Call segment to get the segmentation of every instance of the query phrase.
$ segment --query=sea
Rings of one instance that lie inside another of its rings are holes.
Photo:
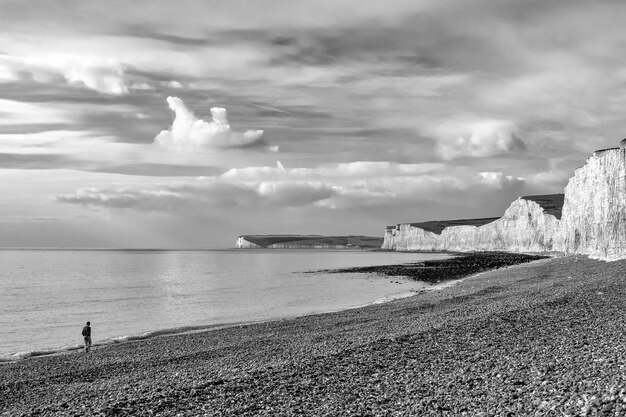
[[[320,270],[365,266],[396,264],[444,258],[448,255],[355,250],[250,250],[223,250],[0,250],[0,362],[78,349],[82,346],[81,330],[87,321],[91,321],[92,337],[95,346],[171,334],[348,309],[410,296],[428,285],[397,277],[385,277],[374,274],[352,273],[331,274]]]

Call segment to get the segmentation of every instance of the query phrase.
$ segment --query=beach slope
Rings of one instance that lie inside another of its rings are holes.
[[[88,354],[80,352],[36,358],[0,366],[0,415],[349,415],[624,415],[626,402],[626,261],[607,263],[579,256],[543,260],[484,273],[465,279],[443,289],[384,304],[340,312],[192,334],[158,338],[100,348]]]

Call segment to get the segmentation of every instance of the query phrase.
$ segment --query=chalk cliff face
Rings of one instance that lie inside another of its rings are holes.
[[[236,246],[237,248],[248,249],[259,248],[262,247],[258,245],[247,240],[245,236],[238,236],[237,239]]]
[[[502,217],[480,226],[468,225],[462,225],[446,227],[439,233],[427,231],[415,225],[407,224],[401,224],[393,228],[387,228],[383,248],[399,250],[452,251],[518,251],[539,252],[553,249],[555,233],[558,229],[559,220],[554,214],[550,214],[530,196],[520,198],[511,204]],[[558,200],[560,195],[553,196]]]
[[[577,170],[565,189],[565,199],[559,239],[557,248],[563,252],[585,254],[593,258],[608,260],[626,259],[626,140],[624,140],[621,147],[596,152],[587,162],[585,166]]]
[[[565,189],[565,194],[521,197],[512,203],[500,219],[481,219],[402,224],[386,228],[382,249],[395,250],[454,251],[509,251],[532,252],[557,251],[573,254],[585,254],[597,259],[614,260],[626,258],[626,140],[622,140],[621,147],[595,152],[585,166],[577,170]]]

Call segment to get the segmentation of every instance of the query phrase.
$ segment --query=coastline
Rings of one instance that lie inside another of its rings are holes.
[[[405,290],[386,294],[370,302],[336,309],[312,311],[307,313],[294,315],[276,317],[267,319],[217,323],[202,325],[193,325],[152,330],[134,334],[116,336],[92,342],[92,349],[103,348],[117,344],[139,341],[159,337],[177,336],[194,333],[211,331],[241,326],[245,326],[292,319],[314,315],[333,313],[366,307],[372,305],[377,305],[413,296],[423,291],[437,290],[450,282],[438,284],[424,284],[431,286],[415,290]],[[0,366],[10,363],[45,356],[63,355],[84,350],[83,344],[76,343],[71,345],[67,345],[51,348],[46,348],[12,352],[0,354]],[[398,277],[405,281],[412,281],[407,277]],[[385,279],[382,276],[375,279]],[[314,273],[319,271],[311,271]]]
[[[379,298],[367,303],[332,309],[322,309],[314,310],[301,314],[272,317],[265,319],[214,323],[195,325],[183,325],[179,327],[155,329],[129,334],[117,335],[103,339],[93,341],[92,348],[101,347],[156,337],[181,335],[189,333],[207,331],[244,325],[249,325],[296,318],[303,316],[337,312],[390,302],[394,300],[409,297],[425,290],[438,290],[437,286],[443,282],[461,279],[480,272],[545,258],[544,256],[497,252],[478,252],[476,253],[445,253],[449,258],[429,260],[411,263],[378,265],[372,266],[310,271],[303,272],[310,274],[320,273],[335,274],[343,273],[354,274],[373,274],[377,276],[373,279],[383,279],[387,276],[405,281],[421,282],[427,287],[416,290],[407,290],[384,294]],[[0,354],[0,365],[12,362],[43,356],[60,355],[82,350],[83,344],[75,344],[4,353]],[[394,281],[399,285],[403,282]]]
[[[74,327],[88,319],[95,323],[93,343],[110,343],[128,338],[145,338],[144,334],[180,333],[190,326],[206,327],[255,321],[265,321],[361,306],[406,289],[418,289],[425,284],[407,282],[403,286],[365,274],[350,274],[343,278],[327,274],[303,274],[307,270],[335,267],[411,262],[428,257],[440,257],[448,255],[414,255],[390,253],[371,253],[359,250],[344,251],[279,250],[275,249],[244,253],[232,250],[187,253],[179,252],[156,252],[144,253],[111,251],[101,252],[34,252],[14,253],[0,250],[6,271],[2,284],[6,297],[0,297],[6,313],[0,331],[0,362],[80,348],[83,339]],[[33,276],[27,286],[22,284],[22,276]],[[260,267],[250,270],[246,265],[260,263]],[[111,268],[100,270],[101,266],[111,263]],[[50,291],[41,290],[50,283]],[[55,276],[66,277],[60,281]]]
[[[342,311],[110,345],[86,354],[81,352],[33,358],[0,366],[0,414],[78,415],[109,414],[209,415],[344,414],[350,412],[370,414],[401,412],[416,415],[475,415],[479,413],[531,413],[550,410],[618,409],[626,398],[623,350],[626,345],[621,317],[626,304],[625,261],[606,263],[581,257],[554,258],[482,273],[454,282],[437,291],[423,291],[409,298]]]

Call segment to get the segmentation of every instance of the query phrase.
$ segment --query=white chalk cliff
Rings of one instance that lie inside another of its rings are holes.
[[[626,259],[626,139],[621,142],[622,147],[598,151],[588,160],[586,165],[578,169],[565,187],[565,199],[557,249],[567,253],[586,254],[593,258],[608,260]]]
[[[243,235],[237,237],[236,247],[241,249],[331,249],[370,248],[380,248],[382,241],[380,237],[361,236],[357,235],[339,236],[305,235]]]
[[[563,198],[562,194],[554,195],[521,197],[512,203],[501,218],[458,220],[452,222],[442,221],[439,228],[428,227],[429,223],[400,224],[395,227],[387,228],[382,249],[441,251],[505,251],[538,252],[548,250],[553,250],[555,234],[558,230],[559,219]],[[548,210],[552,203],[557,205],[556,210]]]
[[[626,258],[626,140],[622,140],[620,147],[595,152],[584,167],[578,169],[565,188],[565,194],[559,194],[521,197],[514,201],[500,218],[410,223],[387,227],[382,248],[393,250],[454,251],[494,251],[537,252],[560,251],[570,254],[585,254],[597,259],[614,260]]]

